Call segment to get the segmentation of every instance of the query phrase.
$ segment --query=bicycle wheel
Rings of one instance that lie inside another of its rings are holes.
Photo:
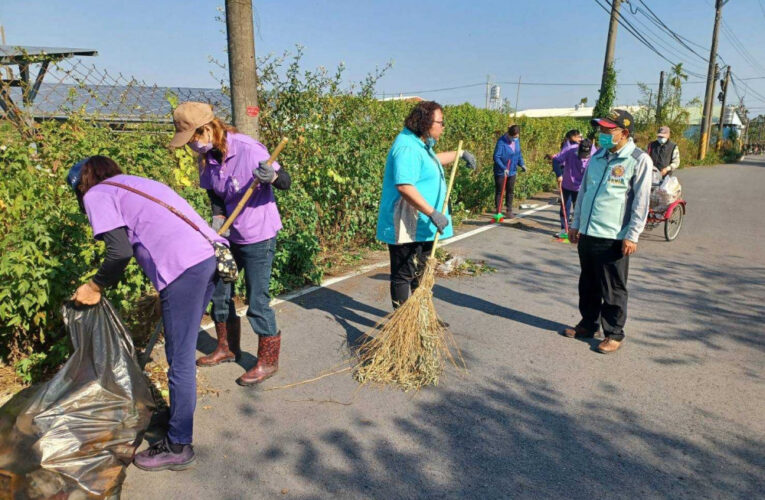
[[[671,215],[667,219],[665,222],[664,233],[667,241],[672,241],[676,239],[681,229],[685,212],[685,207],[681,204],[677,204],[674,208]]]

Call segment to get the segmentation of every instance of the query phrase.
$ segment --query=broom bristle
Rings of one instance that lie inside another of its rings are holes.
[[[422,275],[419,286],[403,304],[369,331],[367,335],[372,338],[359,349],[360,359],[354,371],[355,378],[361,383],[393,384],[406,391],[419,389],[430,384],[436,385],[443,370],[444,359],[448,359],[457,364],[450,352],[448,343],[454,343],[450,333],[439,321],[433,302],[432,291],[437,260],[430,257]]]

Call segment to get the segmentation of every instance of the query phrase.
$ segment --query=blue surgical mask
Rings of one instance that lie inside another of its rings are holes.
[[[432,137],[428,137],[426,140],[426,144],[428,147],[433,148],[434,147],[436,143],[436,139],[435,139]]]
[[[660,144],[664,144],[666,143],[668,139],[664,137],[658,137],[657,140]]]
[[[187,144],[194,151],[200,154],[205,154],[213,148],[213,144],[211,143],[204,144],[199,141],[194,141]]]
[[[598,141],[601,147],[609,150],[615,146],[612,135],[607,133],[599,133],[599,137]]]

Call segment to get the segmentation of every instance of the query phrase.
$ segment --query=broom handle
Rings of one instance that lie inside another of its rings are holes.
[[[462,153],[462,149],[463,141],[459,141],[458,147],[456,152],[456,156],[451,171],[450,178],[446,195],[443,205],[442,209],[442,213],[445,214],[448,207],[448,203],[449,199],[452,189],[457,170],[458,164]],[[434,258],[435,256],[436,249],[440,234],[437,230],[436,232],[435,239],[434,238],[432,249],[430,254],[430,258]]]
[[[568,215],[565,206],[565,202],[562,190],[562,186],[559,186],[559,192],[561,204],[561,207],[563,215],[566,233],[570,232],[569,231],[568,224]]]
[[[233,223],[246,204],[256,188],[260,183],[255,179],[244,194],[231,214],[227,219],[222,227],[219,229],[218,234],[220,235],[226,232]],[[287,137],[283,137],[278,145],[266,162],[270,165],[274,162],[289,140]]]

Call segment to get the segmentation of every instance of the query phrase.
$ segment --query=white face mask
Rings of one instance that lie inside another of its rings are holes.
[[[657,141],[661,144],[665,144],[668,140],[668,138],[662,137],[657,137]]]

